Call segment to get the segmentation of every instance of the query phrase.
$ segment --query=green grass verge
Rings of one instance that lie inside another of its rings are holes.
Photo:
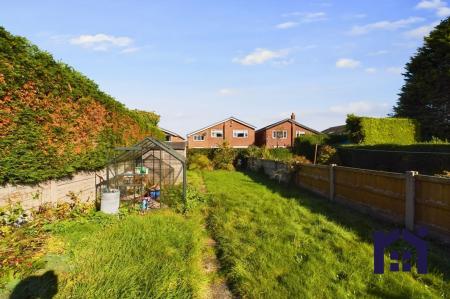
[[[52,235],[47,253],[40,261],[46,265],[33,276],[23,279],[16,288],[13,298],[24,298],[32,294],[47,297],[51,294],[56,294],[55,298],[190,298],[201,297],[204,291],[206,279],[201,267],[203,232],[196,217],[187,218],[170,210],[162,210],[149,213],[145,215],[129,215],[122,219],[100,215],[91,219],[81,219],[61,222],[48,227]]]
[[[450,257],[447,249],[430,244],[428,261],[430,274],[420,275],[415,272],[407,273],[386,273],[382,275],[373,275],[373,249],[371,237],[374,230],[390,229],[390,227],[371,220],[368,217],[294,188],[279,185],[258,174],[245,174],[237,172],[215,171],[203,173],[207,189],[212,196],[210,226],[218,243],[219,258],[234,292],[240,296],[247,298],[368,298],[374,297],[391,298],[440,298],[450,296]]]
[[[89,298],[192,298],[201,291],[202,282],[200,268],[200,254],[201,248],[199,230],[194,223],[187,221],[182,216],[167,211],[154,213],[144,216],[131,216],[105,230],[99,231],[90,238],[88,242],[76,250],[74,265],[74,270],[68,277],[61,293],[61,298],[71,296]]]

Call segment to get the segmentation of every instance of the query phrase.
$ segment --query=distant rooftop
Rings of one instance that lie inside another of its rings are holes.
[[[334,126],[326,129],[322,131],[322,133],[327,134],[332,134],[330,135],[337,134],[344,134],[346,131],[346,125],[342,125],[338,126]]]

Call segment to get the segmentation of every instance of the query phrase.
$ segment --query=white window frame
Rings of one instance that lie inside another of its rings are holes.
[[[205,135],[196,134],[198,135],[193,135],[193,140],[196,141],[205,141]]]
[[[247,138],[248,136],[248,130],[233,130],[233,138]],[[237,135],[242,134],[244,135],[240,137]]]
[[[306,132],[304,131],[297,130],[296,133],[296,137],[298,137],[306,135]]]
[[[211,137],[214,138],[223,138],[223,130],[216,129],[212,129],[211,132]],[[218,132],[221,136],[217,136]]]
[[[272,139],[287,139],[287,130],[273,130],[272,133]],[[277,134],[278,132],[282,132],[282,136],[281,138],[277,138]]]

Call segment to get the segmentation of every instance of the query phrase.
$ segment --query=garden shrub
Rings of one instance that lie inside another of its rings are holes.
[[[189,148],[187,151],[187,160],[189,161],[191,157],[197,154],[201,154],[206,156],[211,160],[213,159],[216,148]]]
[[[311,164],[311,161],[306,158],[307,157],[302,156],[294,155],[287,163],[292,171],[295,172],[300,168],[302,164]]]
[[[233,166],[237,154],[236,150],[230,147],[228,143],[226,141],[214,152],[214,156],[212,160],[214,168],[214,169],[233,170],[234,170],[234,164]]]
[[[321,146],[318,154],[317,161],[320,164],[328,164],[337,163],[337,150],[333,147],[328,145],[325,145]]]
[[[281,161],[287,161],[291,159],[292,159],[293,155],[290,149],[286,148],[274,148],[268,150],[268,159],[272,160]]]
[[[182,185],[177,185],[168,187],[164,194],[163,202],[173,209],[175,211],[179,213],[183,213],[191,211],[206,201],[207,197],[196,188],[190,185],[187,186],[186,193],[186,202],[183,201],[183,195],[182,197],[183,192]]]
[[[8,183],[36,183],[50,179],[60,178],[81,170],[95,170],[105,167],[112,148],[116,146],[130,145],[148,136],[162,138],[163,134],[157,127],[159,116],[155,113],[127,109],[124,105],[100,90],[94,82],[64,63],[55,61],[50,54],[39,49],[24,38],[12,35],[0,26],[0,185]]]
[[[263,158],[263,149],[257,146],[253,145],[250,145],[245,152],[244,156],[248,158]]]
[[[203,154],[197,153],[195,154],[190,156],[188,162],[188,169],[191,170],[211,170],[213,169],[213,165],[211,160],[205,155]]]
[[[348,115],[346,121],[347,129],[349,133],[350,140],[354,143],[361,144],[412,144],[419,140],[419,130],[417,122],[415,120],[404,118],[380,118],[360,117],[353,115]]]

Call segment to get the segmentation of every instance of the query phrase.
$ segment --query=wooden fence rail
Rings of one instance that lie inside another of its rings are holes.
[[[430,233],[445,240],[450,240],[450,179],[424,175],[420,175],[414,171],[409,171],[405,173],[396,173],[345,167],[333,165],[320,165],[304,164],[295,172],[288,173],[288,167],[283,162],[254,159],[248,162],[251,170],[263,169],[265,173],[271,177],[282,177],[284,181],[292,180],[296,185],[316,193],[331,200],[340,202],[400,224],[404,224],[408,229],[413,230],[417,225],[429,227]],[[283,175],[278,174],[283,168],[287,172]]]

